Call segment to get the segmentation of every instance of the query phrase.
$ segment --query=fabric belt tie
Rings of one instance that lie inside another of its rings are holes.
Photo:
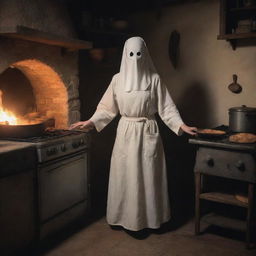
[[[126,121],[137,122],[145,122],[146,126],[147,126],[147,130],[149,134],[157,132],[156,131],[156,127],[155,118],[153,117],[129,117],[123,116],[120,118]]]
[[[154,118],[142,117],[130,117],[122,116],[122,120],[123,119],[127,121],[138,122],[146,122],[151,120]]]

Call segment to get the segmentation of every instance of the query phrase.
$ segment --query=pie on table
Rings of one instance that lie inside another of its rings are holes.
[[[226,133],[225,131],[212,129],[198,129],[198,133],[203,134],[209,134],[218,135],[222,135]]]
[[[242,143],[255,143],[256,141],[256,135],[251,133],[239,133],[232,135],[229,137],[229,141],[233,142]]]

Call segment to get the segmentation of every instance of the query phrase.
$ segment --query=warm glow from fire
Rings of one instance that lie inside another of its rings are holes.
[[[24,116],[17,116],[13,113],[3,108],[2,99],[3,92],[0,90],[0,125],[22,125],[35,124],[43,122],[47,118],[44,116],[40,115],[40,113],[36,112],[32,112],[27,114]]]
[[[0,91],[0,124],[15,125],[17,124],[17,119],[15,115],[11,112],[4,109],[3,107],[2,100],[2,96],[3,94],[1,90]]]
[[[4,111],[4,110],[2,107],[0,110],[0,123],[5,124],[13,125],[17,125],[17,119],[16,117],[12,112],[8,111]]]

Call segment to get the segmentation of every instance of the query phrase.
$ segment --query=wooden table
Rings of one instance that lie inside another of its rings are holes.
[[[256,181],[256,144],[238,144],[229,142],[227,138],[220,140],[204,139],[194,138],[189,140],[189,143],[198,145],[194,171],[195,173],[195,233],[197,236],[200,232],[201,206],[201,200],[211,201],[245,208],[247,212],[246,227],[246,244],[248,248],[250,248],[251,242],[252,222],[254,203],[254,188]],[[211,192],[203,192],[202,179],[204,175],[223,177],[223,178],[236,180],[240,182],[244,182],[247,186],[248,190],[248,202],[243,202],[236,199],[235,195],[223,193],[217,191]]]

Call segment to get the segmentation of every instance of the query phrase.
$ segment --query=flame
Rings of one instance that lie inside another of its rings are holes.
[[[16,125],[17,123],[17,119],[15,115],[10,111],[8,111],[3,108],[2,99],[3,92],[0,89],[0,123],[11,125]]]
[[[11,112],[3,109],[4,108],[0,108],[0,123],[3,123],[11,125],[16,125],[18,124],[16,116]]]
[[[25,125],[41,123],[42,121],[47,120],[46,116],[41,115],[39,112],[35,112],[27,113],[26,115],[22,116],[16,115],[12,112],[4,108],[2,102],[2,97],[3,93],[0,89],[0,124],[7,125]]]

